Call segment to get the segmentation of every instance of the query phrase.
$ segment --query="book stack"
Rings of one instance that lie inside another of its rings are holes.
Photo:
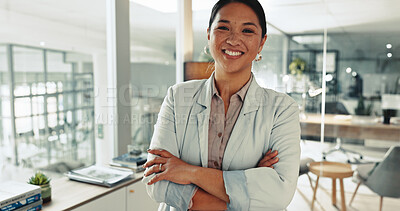
[[[20,182],[12,181],[8,181],[0,184],[0,211],[36,211],[42,209],[42,205],[41,190],[39,186],[32,185]]]
[[[118,167],[127,168],[133,171],[134,172],[139,172],[143,170],[142,166],[147,160],[147,153],[142,153],[138,155],[132,156],[132,154],[130,153],[126,153],[112,159],[112,162],[110,162],[110,165],[114,167]]]

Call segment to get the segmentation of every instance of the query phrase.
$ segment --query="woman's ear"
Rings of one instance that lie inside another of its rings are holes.
[[[267,39],[267,35],[265,35],[262,39],[260,44],[259,51],[257,52],[261,52],[265,43]]]
[[[210,40],[210,28],[207,28],[207,39]]]

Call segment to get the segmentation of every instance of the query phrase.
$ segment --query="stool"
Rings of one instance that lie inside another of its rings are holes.
[[[343,178],[351,177],[353,175],[353,171],[350,164],[347,164],[335,162],[322,161],[324,162],[313,162],[309,163],[309,169],[313,174],[317,175],[317,179],[315,185],[312,202],[311,209],[313,209],[314,203],[316,198],[316,194],[318,186],[319,178],[322,177],[327,177],[332,178],[332,204],[336,207],[336,179],[339,179],[340,182],[341,204],[342,211],[346,211],[345,197],[344,192]]]

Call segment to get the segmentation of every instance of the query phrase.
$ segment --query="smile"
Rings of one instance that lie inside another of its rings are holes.
[[[244,52],[238,51],[224,50],[223,51],[224,53],[230,56],[239,56],[245,53],[242,53]]]

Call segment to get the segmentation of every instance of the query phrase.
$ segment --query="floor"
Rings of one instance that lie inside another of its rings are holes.
[[[345,198],[347,206],[347,210],[352,211],[379,211],[379,205],[380,197],[374,193],[365,186],[361,185],[351,206],[348,205],[357,184],[351,178],[344,179]],[[317,191],[316,201],[314,205],[314,211],[334,211],[341,210],[340,187],[337,181],[337,207],[332,205],[331,192],[331,179],[321,177],[319,183],[319,187]],[[313,192],[306,174],[299,177],[297,189],[291,204],[288,206],[287,211],[306,211],[311,210],[311,204]],[[321,154],[323,150],[333,147],[335,145],[328,143],[323,144],[313,141],[302,141],[302,156],[310,157],[317,161],[323,160]],[[344,148],[350,149],[362,153],[364,157],[362,162],[371,162],[380,160],[385,154],[388,148],[376,148],[364,147],[360,145],[344,145]],[[383,203],[383,211],[391,211],[400,210],[400,199],[392,198],[384,198]],[[326,157],[328,161],[347,162],[347,158],[342,153],[336,152]],[[316,176],[309,172],[311,178],[315,183]],[[354,169],[357,165],[352,165]]]

